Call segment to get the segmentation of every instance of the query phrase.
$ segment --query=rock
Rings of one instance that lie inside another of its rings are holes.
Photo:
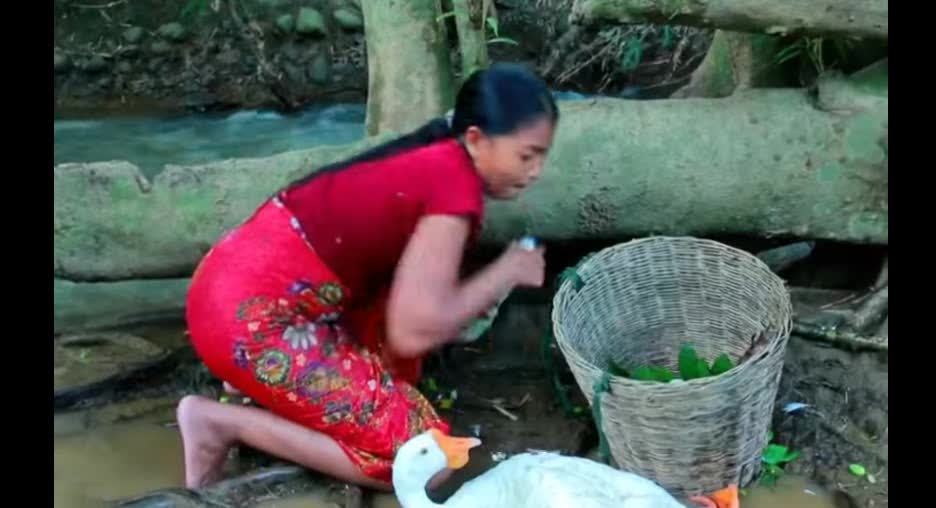
[[[65,70],[70,67],[70,62],[68,56],[65,54],[56,50],[54,52],[54,72],[60,72]]]
[[[182,24],[177,22],[172,22],[161,26],[158,30],[158,34],[165,39],[174,42],[182,42],[186,37],[186,31]]]
[[[291,2],[291,0],[257,0],[260,4],[270,8],[278,8],[288,6]]]
[[[141,27],[133,26],[124,31],[122,35],[125,41],[130,44],[135,44],[139,42],[142,38],[144,34],[144,31]]]
[[[294,83],[302,83],[304,80],[304,74],[301,69],[294,64],[290,63],[283,63],[283,69],[285,74],[288,80]]]
[[[287,34],[292,33],[295,27],[295,19],[293,15],[288,13],[280,16],[276,18],[275,25],[278,30],[283,33]]]
[[[96,55],[84,61],[82,67],[86,71],[93,73],[97,73],[105,70],[108,66],[107,62],[102,56]]]
[[[342,29],[350,31],[358,31],[364,28],[363,17],[358,13],[350,9],[345,8],[341,8],[333,12],[333,17],[337,23]]]
[[[323,85],[328,83],[330,74],[330,60],[324,52],[319,52],[314,58],[308,72],[309,79],[311,79],[315,84]]]
[[[223,66],[228,66],[233,65],[238,62],[241,58],[240,52],[236,49],[228,49],[218,54],[217,59],[217,63]]]
[[[294,44],[286,43],[280,49],[281,54],[288,60],[296,62],[301,62],[306,55],[308,50],[300,47]]]
[[[223,109],[224,104],[220,97],[213,93],[200,91],[194,91],[186,94],[184,101],[184,105],[187,110],[201,113]]]
[[[65,409],[92,398],[100,397],[123,382],[147,377],[160,368],[165,368],[170,356],[168,351],[140,337],[119,333],[92,333],[88,334],[62,336],[54,340],[53,371],[54,409]]]
[[[122,61],[117,64],[116,69],[119,73],[124,74],[128,74],[132,72],[133,68],[132,64],[127,61]]]
[[[140,46],[133,44],[123,46],[119,53],[120,57],[135,57],[139,54],[140,50]]]
[[[166,54],[172,52],[172,45],[165,41],[159,40],[153,42],[150,46],[150,51],[155,54],[160,55]]]
[[[324,19],[317,9],[308,7],[304,7],[299,10],[299,14],[296,26],[296,31],[301,34],[317,37],[324,37],[327,33]]]

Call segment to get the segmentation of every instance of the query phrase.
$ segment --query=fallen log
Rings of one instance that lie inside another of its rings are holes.
[[[600,99],[563,103],[561,122],[543,179],[519,201],[490,203],[483,242],[503,243],[528,231],[546,240],[621,239],[654,234],[710,236],[735,235],[821,239],[885,245],[888,241],[887,136],[888,104],[885,78],[883,88],[859,87],[845,80],[821,81],[818,92],[790,89],[751,89],[726,98],[643,101]],[[279,187],[319,166],[351,155],[379,140],[371,139],[339,147],[323,147],[261,159],[238,159],[193,166],[168,166],[150,182],[130,163],[65,164],[54,167],[54,277],[78,281],[185,277],[222,232],[236,226]]]
[[[106,329],[142,323],[166,320],[181,320],[184,316],[185,294],[189,284],[189,279],[147,280],[135,280],[105,283],[76,283],[54,279],[54,299],[53,334]]]
[[[787,0],[783,1],[763,0],[575,0],[570,18],[573,23],[582,24],[618,23],[630,24],[656,23],[718,28],[732,31],[762,33],[773,35],[841,36],[884,40],[888,39],[888,0]]]

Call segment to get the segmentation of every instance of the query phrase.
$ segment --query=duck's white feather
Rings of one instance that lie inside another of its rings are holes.
[[[677,501],[658,485],[640,476],[625,472],[585,458],[561,455],[553,453],[524,453],[509,458],[475,479],[463,485],[443,506],[450,508],[658,508],[685,508]]]

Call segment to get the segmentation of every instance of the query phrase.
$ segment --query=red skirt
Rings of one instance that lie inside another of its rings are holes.
[[[249,220],[223,238],[208,253],[195,271],[187,299],[187,322],[193,347],[210,371],[271,412],[334,438],[366,476],[390,482],[392,460],[399,447],[413,436],[435,427],[447,433],[449,428],[423,396],[412,386],[419,374],[418,362],[395,362],[388,366],[380,351],[384,335],[384,306],[382,301],[348,312],[351,296],[348,289],[314,252],[296,218],[275,197],[259,208]]]

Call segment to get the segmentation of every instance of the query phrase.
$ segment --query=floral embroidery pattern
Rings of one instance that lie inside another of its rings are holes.
[[[338,401],[330,401],[326,402],[325,414],[323,416],[323,421],[327,424],[335,424],[343,420],[352,420],[352,407],[349,401],[345,400],[340,400]]]
[[[279,350],[273,349],[269,349],[264,352],[258,360],[254,370],[255,377],[262,382],[268,385],[278,385],[284,383],[288,378],[290,367],[290,359],[287,354]]]
[[[340,374],[340,372],[321,363],[317,363],[309,366],[300,374],[296,389],[298,393],[314,402],[318,402],[324,396],[336,391],[345,389],[351,386],[351,382]]]
[[[343,289],[337,284],[329,282],[321,285],[318,290],[318,297],[321,303],[330,306],[337,306],[343,300]]]
[[[234,349],[234,362],[239,368],[246,369],[249,367],[249,354],[243,341],[244,340],[236,340],[233,347]]]
[[[302,294],[307,291],[311,290],[313,286],[312,283],[305,280],[300,279],[292,283],[288,289],[288,293],[292,295],[298,295]]]
[[[293,350],[307,350],[318,344],[316,336],[316,325],[313,323],[306,323],[301,325],[289,326],[283,331],[282,339],[289,344]]]
[[[372,417],[374,412],[375,406],[373,401],[365,401],[361,406],[360,410],[356,416],[356,420],[357,424],[362,426],[367,425],[370,421]]]

